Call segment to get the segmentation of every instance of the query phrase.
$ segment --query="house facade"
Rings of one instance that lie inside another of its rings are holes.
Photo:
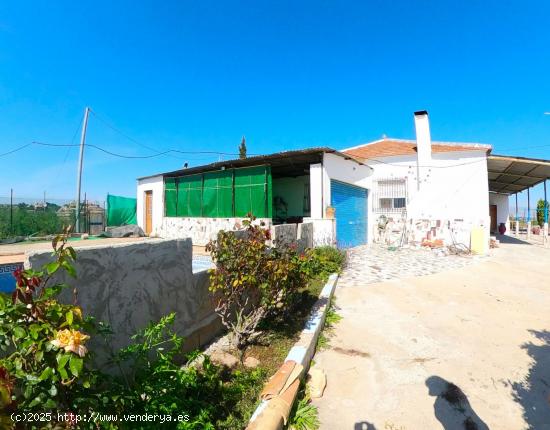
[[[396,241],[398,236],[401,242],[419,242],[440,239],[449,244],[455,242],[469,246],[472,231],[479,230],[488,239],[490,226],[487,158],[492,148],[488,145],[464,143],[432,142],[427,111],[415,112],[416,140],[409,140],[386,138],[344,150],[348,154],[362,160],[374,169],[371,182],[371,219],[388,221],[386,228],[381,228],[384,222],[377,223],[377,231],[373,231],[374,240]]]
[[[166,238],[191,237],[195,245],[204,245],[216,236],[218,230],[235,230],[241,228],[243,219],[250,213],[267,226],[282,232],[294,229],[294,234],[298,236],[302,233],[312,236],[312,244],[335,244],[337,228],[340,233],[340,247],[351,246],[367,243],[369,227],[368,214],[368,192],[371,182],[372,168],[350,155],[328,148],[313,148],[307,150],[283,152],[269,155],[226,161],[139,178],[137,188],[137,214],[138,224],[147,234]],[[339,220],[332,217],[327,209],[333,203],[340,215]]]
[[[235,230],[241,228],[243,219],[250,213],[273,229],[277,238],[287,234],[295,238],[308,236],[312,245],[328,244],[346,248],[377,241],[391,244],[418,243],[440,240],[447,244],[463,244],[467,247],[476,246],[476,251],[484,253],[488,250],[489,236],[502,224],[510,231],[509,196],[522,191],[550,177],[550,161],[492,155],[490,145],[466,143],[432,142],[427,111],[414,113],[416,140],[386,138],[340,151],[329,148],[314,148],[220,162],[139,178],[137,188],[137,223],[150,235],[168,238],[191,237],[194,244],[203,245],[215,237],[219,230]]]

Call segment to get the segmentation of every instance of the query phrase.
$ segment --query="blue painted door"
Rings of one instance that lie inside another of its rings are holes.
[[[331,205],[335,208],[337,248],[347,248],[356,246],[366,244],[367,240],[367,213],[368,191],[365,189],[337,181],[331,179]]]

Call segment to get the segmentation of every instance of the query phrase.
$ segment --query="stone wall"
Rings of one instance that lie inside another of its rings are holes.
[[[176,311],[175,330],[186,338],[186,350],[194,349],[212,339],[221,330],[221,325],[214,311],[214,304],[208,290],[209,282],[207,271],[192,273],[192,243],[190,239],[181,240],[154,240],[124,244],[106,245],[76,249],[77,257],[75,264],[78,279],[73,279],[64,274],[57,276],[56,281],[66,282],[77,289],[77,303],[83,308],[83,312],[111,325],[114,335],[111,342],[115,350],[128,344],[130,336],[153,320],[157,321],[163,316]],[[27,266],[36,269],[51,260],[51,251],[38,251],[28,254]],[[101,341],[91,345],[100,357],[105,357],[109,350]],[[61,300],[67,303],[73,303],[73,293],[68,289],[61,294]]]
[[[241,229],[243,225],[243,218],[212,218],[190,217],[163,217],[162,224],[158,232],[159,236],[166,239],[172,239],[191,238],[194,245],[204,246],[211,240],[216,238],[217,234],[220,230],[233,231]],[[264,222],[268,228],[271,224],[271,219],[257,219],[256,222]]]
[[[482,227],[485,231],[488,243],[489,237],[490,218],[487,217],[476,222],[460,219],[406,219],[388,216],[389,221],[384,231],[378,228],[378,220],[377,218],[372,236],[375,242],[398,245],[405,229],[404,239],[403,243],[407,243],[412,245],[416,244],[420,245],[423,240],[432,240],[441,239],[446,246],[455,243],[463,244],[470,248],[470,238],[473,228]]]

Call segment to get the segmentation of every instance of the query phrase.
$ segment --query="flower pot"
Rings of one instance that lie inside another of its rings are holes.
[[[503,235],[506,231],[506,225],[504,223],[500,223],[498,228],[499,234]]]

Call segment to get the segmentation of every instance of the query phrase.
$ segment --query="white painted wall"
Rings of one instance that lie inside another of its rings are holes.
[[[328,181],[324,178],[325,174],[321,163],[310,165],[310,196],[311,214],[311,218],[316,219],[320,219],[324,218],[325,211],[324,208],[326,207],[323,198],[324,193],[323,192],[324,183]]]
[[[473,150],[462,152],[432,153],[431,161],[417,169],[417,160],[415,155],[389,157],[381,158],[381,162],[372,161],[368,163],[375,169],[372,178],[374,188],[376,179],[399,178],[407,178],[407,219],[413,221],[409,230],[409,239],[418,241],[425,237],[426,232],[437,226],[437,220],[441,228],[437,229],[445,241],[453,240],[445,226],[450,225],[456,240],[468,245],[470,230],[475,227],[484,227],[488,238],[490,228],[488,178],[487,171],[486,154],[484,150]],[[375,235],[376,224],[372,226],[371,234]],[[374,222],[379,216],[369,214]]]
[[[505,223],[508,228],[509,214],[509,197],[507,194],[489,193],[489,205],[497,205],[497,228],[500,223]]]
[[[407,156],[387,157],[383,159],[384,163],[373,161],[369,163],[375,169],[371,180],[390,178],[407,178],[407,217],[414,219],[461,219],[480,220],[486,218],[488,213],[489,199],[486,155],[484,151],[466,151],[462,152],[434,153],[429,166],[422,166],[420,179],[417,174],[415,155]]]
[[[348,160],[335,154],[324,153],[323,164],[326,175],[326,186],[324,187],[325,197],[325,207],[331,204],[331,193],[330,180],[332,179],[364,188],[369,190],[367,202],[368,228],[368,232],[367,237],[369,241],[373,237],[370,233],[373,229],[375,221],[372,216],[372,206],[371,195],[373,171],[371,167],[365,165],[361,165],[352,160]]]
[[[138,179],[137,190],[137,216],[138,226],[142,228],[145,232],[145,191],[152,191],[153,195],[152,231],[151,236],[159,236],[162,225],[164,214],[164,189],[163,176],[161,175],[143,179]]]
[[[369,189],[371,188],[371,178],[373,171],[370,167],[358,163],[352,160],[347,160],[340,156],[326,152],[323,157],[323,163],[314,164],[310,165],[310,183],[311,217],[312,220],[321,220],[325,218],[326,208],[331,205],[331,179]],[[371,214],[371,202],[369,194],[367,213]],[[369,232],[373,221],[370,216],[368,219]]]

